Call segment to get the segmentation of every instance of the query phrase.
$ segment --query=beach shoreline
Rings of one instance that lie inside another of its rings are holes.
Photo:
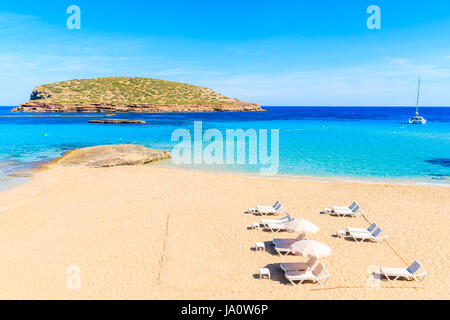
[[[358,177],[354,177],[322,176],[313,176],[289,174],[283,174],[269,175],[252,172],[224,170],[217,170],[215,169],[211,170],[203,168],[183,167],[173,164],[169,164],[170,160],[164,160],[155,163],[154,165],[169,169],[178,170],[185,170],[197,172],[207,172],[215,174],[224,174],[248,177],[272,178],[275,179],[298,180],[314,181],[333,182],[341,182],[367,184],[383,184],[392,185],[438,187],[449,188],[450,184],[423,182],[404,179],[393,179],[395,178],[387,179],[380,178]]]
[[[0,229],[0,253],[3,258],[0,262],[0,297],[7,299],[21,298],[96,299],[399,299],[449,299],[450,293],[447,283],[450,271],[444,262],[449,242],[447,213],[450,205],[446,187],[371,184],[248,176],[166,168],[154,163],[143,166],[126,166],[106,168],[65,167],[36,172],[32,180],[18,187],[0,193],[0,224],[7,227]],[[293,237],[288,233],[274,233],[249,229],[252,223],[261,217],[243,213],[251,206],[272,204],[279,199],[293,217],[309,219],[322,229],[311,237],[332,247],[332,257],[322,259],[332,277],[325,287],[315,284],[290,286],[279,271],[278,263],[306,260],[295,256],[279,257],[269,245],[271,238]],[[375,288],[367,286],[369,268],[376,266],[405,267],[404,263],[387,244],[359,243],[334,237],[335,232],[348,226],[363,227],[369,224],[362,219],[338,218],[320,213],[325,206],[350,204],[354,200],[358,201],[371,221],[376,221],[388,236],[389,243],[405,261],[421,260],[429,276],[421,283],[408,281],[382,282]],[[67,289],[67,267],[80,266],[82,283],[81,290]],[[260,280],[257,275],[260,267],[268,267],[272,273],[272,280]],[[256,251],[252,249],[257,241],[266,242],[266,252]]]
[[[362,177],[355,177],[317,176],[310,176],[289,174],[266,175],[253,172],[210,169],[180,166],[170,163],[170,159],[157,161],[154,165],[173,170],[185,170],[197,172],[207,172],[215,174],[235,175],[238,176],[280,179],[295,180],[316,181],[333,182],[343,182],[367,184],[385,184],[392,185],[415,186],[424,186],[435,187],[450,188],[450,184],[446,183],[439,183],[423,182],[404,179],[389,179]],[[30,167],[25,169],[21,169],[8,175],[7,178],[13,180],[18,177],[22,178],[22,172],[26,175],[27,179],[22,179],[22,181],[12,182],[7,185],[0,186],[0,193],[19,186],[30,181],[34,173],[46,170],[45,167],[61,158],[70,151],[67,151],[60,156],[48,161],[44,161],[30,165]]]

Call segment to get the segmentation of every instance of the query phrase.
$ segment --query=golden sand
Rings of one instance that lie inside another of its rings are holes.
[[[450,188],[442,187],[317,181],[282,178],[269,178],[169,169],[150,165],[145,166],[92,169],[88,168],[60,168],[38,173],[29,183],[0,194],[0,298],[63,299],[307,299],[449,299]],[[317,284],[291,285],[285,280],[278,266],[279,262],[306,261],[302,256],[279,257],[270,246],[264,251],[253,251],[254,243],[269,241],[275,237],[292,237],[296,234],[281,232],[276,234],[248,228],[261,217],[243,213],[251,206],[272,204],[279,199],[293,217],[309,219],[322,229],[311,238],[329,245],[333,251],[331,257],[321,259],[332,276],[324,288]],[[369,226],[363,218],[340,218],[320,213],[325,206],[350,204],[354,200],[358,201],[371,221],[376,221],[389,237],[386,243],[360,243],[333,236],[338,229]],[[379,266],[402,267],[416,259],[420,260],[429,275],[423,282],[407,281],[371,281],[370,272]],[[81,285],[80,290],[67,288],[68,266],[79,266]],[[272,272],[272,280],[258,278],[258,269],[267,266]]]

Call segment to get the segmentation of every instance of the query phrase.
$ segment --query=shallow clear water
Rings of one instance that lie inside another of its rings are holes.
[[[171,134],[175,129],[182,128],[193,130],[193,122],[203,120],[203,129],[217,128],[225,135],[225,129],[279,129],[279,174],[372,180],[394,180],[450,184],[450,108],[421,108],[421,113],[429,122],[425,125],[408,125],[406,120],[414,114],[414,108],[322,107],[264,107],[267,112],[221,113],[117,114],[113,118],[128,118],[148,121],[143,125],[123,125],[89,124],[88,119],[105,117],[94,114],[64,114],[60,117],[28,117],[24,114],[10,113],[11,107],[0,107],[0,188],[4,187],[6,177],[12,172],[33,166],[40,162],[52,159],[71,149],[102,144],[131,143],[144,145],[151,148],[171,150],[176,143],[171,141]],[[226,170],[259,173],[260,165],[218,165],[210,166],[204,164],[187,166],[207,170]]]

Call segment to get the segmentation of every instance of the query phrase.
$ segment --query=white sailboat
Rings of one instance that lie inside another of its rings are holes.
[[[419,115],[418,108],[419,110],[419,104],[420,86],[421,80],[419,76],[418,88],[417,97],[416,107],[416,111],[415,116],[409,119],[409,124],[426,124],[426,119]]]

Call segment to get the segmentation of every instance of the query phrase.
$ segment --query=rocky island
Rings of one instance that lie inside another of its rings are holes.
[[[255,103],[244,102],[237,99],[224,96],[210,89],[189,84],[148,78],[122,77],[111,77],[107,78],[81,79],[60,82],[39,86],[34,89],[29,101],[12,110],[14,112],[37,112],[41,113],[52,112],[77,112],[104,113],[143,112],[227,112],[250,111],[262,111],[261,107]]]

